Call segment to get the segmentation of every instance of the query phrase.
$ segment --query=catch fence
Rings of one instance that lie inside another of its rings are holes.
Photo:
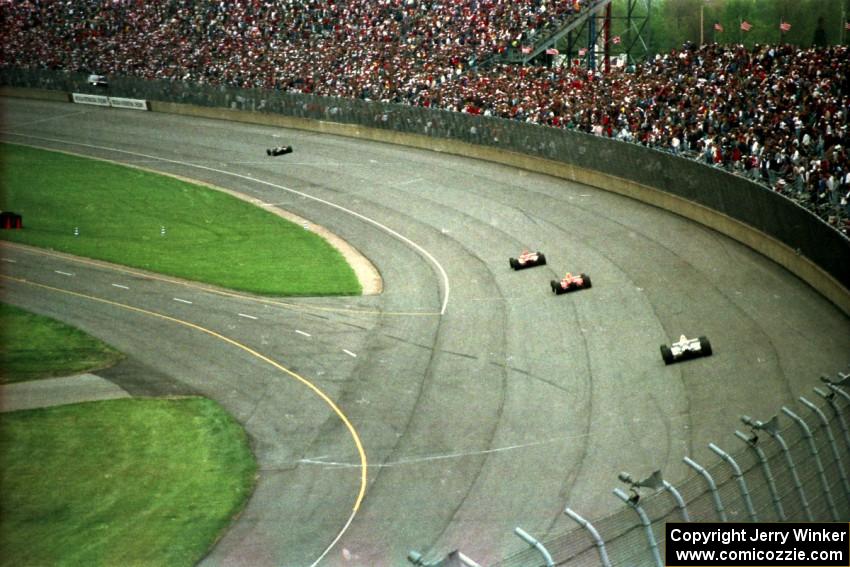
[[[619,511],[584,526],[580,511],[567,510],[576,522],[575,528],[565,533],[539,541],[539,549],[532,546],[500,561],[490,567],[545,567],[549,557],[552,565],[576,567],[663,567],[665,554],[665,523],[670,522],[775,522],[848,521],[850,517],[850,393],[850,374],[839,374],[836,380],[823,378],[824,383],[792,406],[785,406],[773,417],[765,422],[743,416],[740,429],[736,431],[738,446],[711,448],[719,455],[710,463],[688,462],[694,474],[674,486],[657,473],[643,480],[626,479],[619,487],[612,485],[627,500]],[[433,562],[420,561],[414,564],[442,567],[471,565],[458,560],[456,553]],[[647,526],[642,523],[638,507],[648,521]]]

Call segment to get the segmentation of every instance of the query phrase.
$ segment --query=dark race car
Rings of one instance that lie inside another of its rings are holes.
[[[292,153],[293,150],[291,146],[279,146],[272,148],[268,148],[266,151],[268,156],[277,156]]]
[[[531,252],[526,250],[518,258],[509,258],[509,265],[515,270],[519,270],[531,267],[546,265],[546,259],[544,254],[538,251],[536,252]]]
[[[678,341],[669,346],[665,345],[660,346],[662,357],[666,365],[685,360],[712,355],[712,348],[710,343],[706,337],[702,336],[692,339],[688,339],[685,335],[681,335]]]
[[[592,287],[591,278],[586,274],[582,273],[578,275],[572,275],[571,273],[567,273],[561,280],[551,280],[550,284],[553,292],[557,295],[583,289],[587,289]]]

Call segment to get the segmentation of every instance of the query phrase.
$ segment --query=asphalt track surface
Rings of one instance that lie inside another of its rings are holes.
[[[658,468],[674,483],[688,475],[683,456],[713,464],[709,441],[734,451],[740,414],[766,419],[813,388],[819,375],[846,369],[850,352],[850,320],[800,280],[742,245],[685,219],[618,195],[517,169],[425,151],[297,131],[147,113],[4,98],[3,139],[99,157],[188,177],[242,192],[321,224],[350,242],[374,262],[384,278],[384,293],[371,297],[262,300],[4,245],[0,291],[6,301],[78,326],[129,354],[131,360],[108,376],[133,394],[200,393],[220,401],[248,430],[260,468],[259,486],[241,517],[202,563],[209,566],[288,565],[404,565],[406,552],[415,548],[433,560],[456,548],[485,565],[525,546],[512,531],[518,525],[541,540],[574,526],[562,512],[567,505],[591,520],[623,506],[611,493],[621,469],[640,477]],[[710,337],[715,355],[665,368],[657,348],[681,335]],[[568,270],[592,275],[593,289],[555,297],[548,283]],[[549,266],[512,272],[507,261],[526,247],[546,252]],[[292,144],[294,154],[269,159],[265,147]]]

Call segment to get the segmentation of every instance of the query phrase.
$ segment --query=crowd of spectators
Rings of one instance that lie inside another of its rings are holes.
[[[436,91],[424,91],[409,103],[514,119],[576,130],[640,144],[697,159],[767,185],[810,208],[847,234],[850,230],[850,152],[850,50],[845,46],[802,49],[787,45],[754,47],[707,45],[699,48],[689,45],[631,69],[604,74],[573,66],[555,68],[499,65],[484,72],[469,70]]]
[[[92,3],[84,0],[50,1],[27,0],[12,2],[3,2],[0,52],[3,65],[96,71],[103,74],[132,75],[150,79],[166,79],[280,89],[325,95],[380,99],[396,97],[399,93],[445,81],[518,42],[529,42],[544,29],[557,29],[562,21],[589,5],[591,0],[419,0],[173,0],[150,2],[119,0]]]
[[[595,73],[569,60],[565,66],[478,65],[509,47],[530,44],[592,4],[592,0],[164,0],[160,1],[0,0],[0,66],[55,69],[281,90],[409,104],[512,119],[579,130],[681,154],[759,181],[801,202],[844,231],[850,214],[850,161],[846,145],[850,142],[850,55],[846,46],[801,49],[791,46],[687,46],[632,68]]]

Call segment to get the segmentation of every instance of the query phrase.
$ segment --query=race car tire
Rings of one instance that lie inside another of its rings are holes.
[[[544,254],[538,252],[538,265],[546,265],[546,259]]]
[[[561,294],[562,289],[559,282],[556,280],[551,280],[550,283],[553,292],[557,295]]]
[[[592,287],[592,283],[590,277],[586,274],[582,273],[581,276],[584,282],[583,288],[590,288]]]
[[[699,341],[701,352],[704,356],[710,356],[712,353],[712,347],[708,339],[704,336],[700,336]]]
[[[674,362],[674,358],[671,349],[666,345],[660,345],[660,349],[662,357],[666,366]]]
[[[518,269],[517,260],[516,258],[510,258],[509,261],[510,267],[515,270],[517,270]]]
[[[268,156],[271,156],[272,155],[272,151],[271,149],[267,149],[266,152]]]

